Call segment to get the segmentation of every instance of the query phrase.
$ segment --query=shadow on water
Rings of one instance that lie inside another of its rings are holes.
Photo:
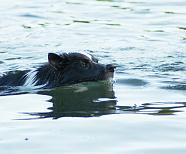
[[[153,103],[145,103],[139,106],[134,105],[133,107],[129,107],[117,106],[118,109],[120,114],[123,113],[131,113],[140,114],[157,115],[161,116],[164,115],[174,115],[178,112],[183,112],[182,109],[186,107],[186,102],[155,102]]]
[[[178,112],[182,112],[182,111],[186,106],[186,102],[166,102],[144,103],[139,106],[135,105],[131,106],[123,106],[117,105],[117,99],[114,92],[112,83],[108,82],[98,82],[94,83],[87,83],[64,87],[58,88],[51,90],[39,91],[38,94],[47,95],[51,96],[53,98],[49,100],[52,104],[52,107],[48,108],[48,112],[41,112],[23,113],[32,117],[24,120],[40,119],[47,118],[57,119],[63,117],[95,117],[104,115],[115,114],[137,114],[160,115],[174,115]]]

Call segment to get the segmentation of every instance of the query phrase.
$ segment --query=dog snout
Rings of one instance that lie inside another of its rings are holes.
[[[117,67],[112,64],[108,64],[107,66],[106,64],[106,70],[108,70],[110,72],[114,72],[114,69]]]

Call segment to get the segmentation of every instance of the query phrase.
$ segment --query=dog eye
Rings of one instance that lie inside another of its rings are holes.
[[[89,68],[89,63],[88,62],[80,61],[80,64],[82,68],[87,69]]]

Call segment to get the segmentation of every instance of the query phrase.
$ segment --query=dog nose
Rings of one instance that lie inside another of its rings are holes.
[[[109,72],[114,72],[114,69],[117,67],[112,64],[108,64],[107,66],[106,64],[106,70],[111,71]]]

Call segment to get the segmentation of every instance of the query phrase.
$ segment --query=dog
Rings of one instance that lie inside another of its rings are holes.
[[[7,87],[22,86],[29,86],[43,88],[52,88],[83,82],[93,81],[104,80],[111,78],[113,78],[115,67],[114,65],[110,64],[105,65],[103,64],[98,63],[98,60],[94,57],[93,56],[81,53],[73,52],[75,53],[64,53],[60,54],[52,53],[48,53],[48,62],[40,66],[36,69],[35,70],[15,71],[11,71],[0,77],[0,87],[7,86]]]

